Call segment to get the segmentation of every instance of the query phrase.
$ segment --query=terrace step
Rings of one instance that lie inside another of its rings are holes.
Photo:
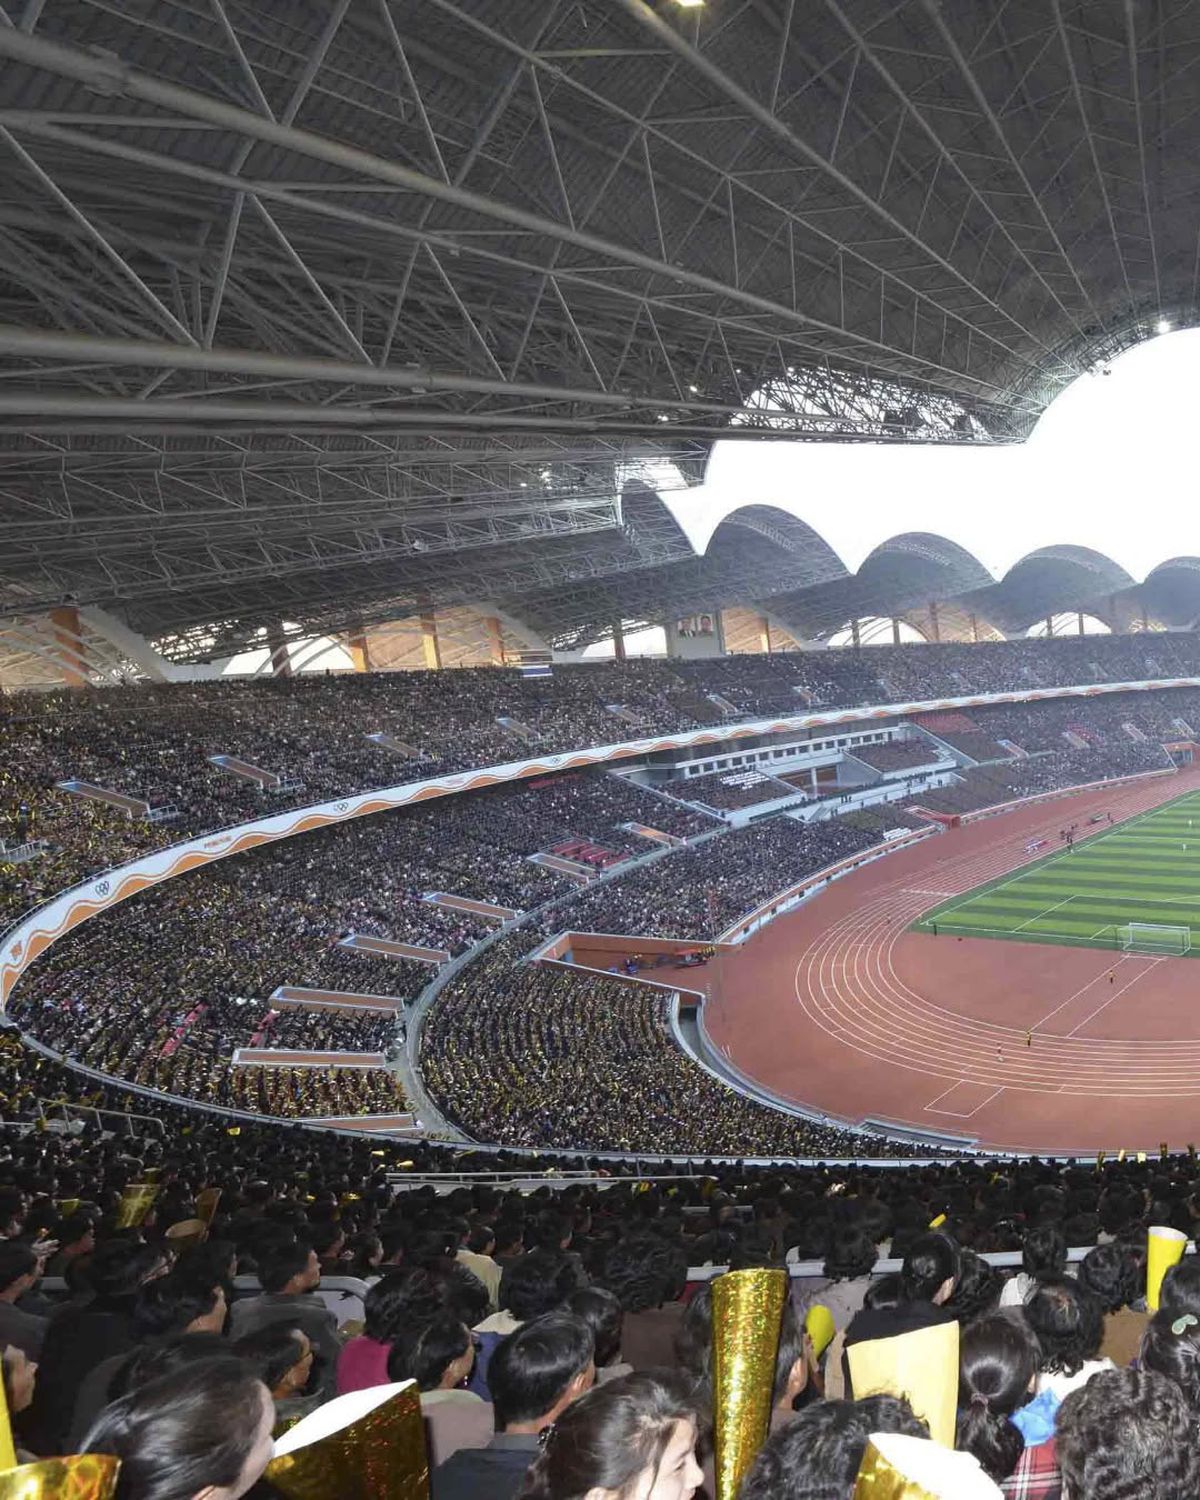
[[[548,852],[539,852],[527,856],[528,860],[581,885],[589,883],[594,877],[595,870],[578,862]]]
[[[368,935],[351,934],[337,943],[338,947],[352,952],[391,959],[405,959],[437,966],[448,962],[452,956],[448,950],[431,948]]]
[[[419,749],[407,743],[388,733],[383,732],[367,733],[365,738],[375,744],[407,759],[422,759],[422,753]]]
[[[369,1010],[399,1012],[405,1007],[401,997],[292,986],[278,986],[268,999],[273,1009],[298,1009],[314,1011],[353,1010]]]
[[[451,910],[459,911],[502,922],[510,920],[520,914],[518,910],[492,903],[443,892],[429,892],[422,898],[431,905]]]
[[[82,798],[100,802],[124,812],[128,817],[154,821],[151,805],[146,800],[135,797],[79,779],[72,778],[56,782],[57,787]]]
[[[303,1123],[322,1125],[326,1127],[348,1129],[369,1133],[384,1134],[421,1134],[413,1114],[408,1112],[398,1112],[391,1114],[372,1114],[352,1116],[326,1116],[304,1117]]]
[[[208,756],[209,762],[218,768],[255,784],[265,791],[276,793],[303,790],[303,784],[294,778],[267,770],[237,756],[221,754]]]
[[[385,1054],[380,1052],[312,1051],[280,1048],[245,1047],[235,1049],[232,1059],[234,1066],[367,1069],[385,1067],[387,1059]]]
[[[620,825],[623,830],[655,844],[676,847],[683,845],[687,840],[643,824],[630,822]]]

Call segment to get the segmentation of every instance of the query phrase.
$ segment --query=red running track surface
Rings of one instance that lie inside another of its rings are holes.
[[[740,1071],[777,1095],[853,1122],[869,1118],[975,1138],[984,1148],[1046,1151],[1155,1150],[1164,1140],[1175,1150],[1200,1137],[1200,958],[1150,957],[1011,940],[962,939],[907,930],[922,910],[1030,861],[1025,845],[1102,811],[1122,820],[1200,786],[1199,769],[1140,784],[1052,800],[946,832],[855,872],[790,914],[777,919],[709,972],[705,1024],[710,1038]]]

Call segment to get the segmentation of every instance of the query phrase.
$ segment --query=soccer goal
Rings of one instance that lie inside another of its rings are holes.
[[[1132,922],[1116,928],[1121,948],[1127,951],[1144,953],[1183,954],[1189,952],[1191,947],[1190,927]]]

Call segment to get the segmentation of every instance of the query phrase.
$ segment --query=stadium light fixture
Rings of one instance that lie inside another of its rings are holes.
[[[1156,325],[1156,332],[1160,335],[1170,332],[1172,327],[1171,323],[1165,319],[1160,319]]]
[[[705,0],[675,0],[680,9],[696,9],[700,8],[705,4]]]

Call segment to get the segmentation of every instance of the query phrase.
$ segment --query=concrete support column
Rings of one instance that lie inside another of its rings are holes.
[[[505,654],[501,622],[494,616],[486,616],[485,620],[489,657],[492,665],[501,666],[505,665]]]
[[[901,645],[900,619],[896,617],[892,617],[892,639],[894,645]]]
[[[861,646],[861,641],[860,624],[857,617],[851,621],[851,638],[853,647],[857,649]]]
[[[289,678],[293,675],[289,648],[280,622],[272,622],[267,627],[267,638],[270,655],[271,672],[274,677]]]
[[[771,654],[771,647],[770,626],[768,618],[765,614],[759,614],[757,618],[757,629],[759,645],[759,651],[765,654]]]
[[[978,619],[976,613],[971,613],[970,618],[970,624],[973,642],[978,643],[979,639]]]
[[[442,664],[435,611],[429,610],[421,613],[419,619],[421,634],[424,665],[428,670],[441,670]]]
[[[353,628],[349,633],[347,643],[353,666],[353,670],[357,673],[367,672],[371,670],[369,648],[366,633],[363,627],[360,625]]]
[[[1085,626],[1084,615],[1082,611],[1077,612],[1077,632],[1082,637],[1085,633]]]
[[[934,642],[940,642],[941,638],[940,633],[940,624],[937,599],[931,599],[929,602],[929,613],[931,632],[932,638]]]
[[[1054,636],[1053,615],[1047,615],[1045,623],[1046,623],[1046,632],[1048,638]]]
[[[78,610],[73,606],[61,606],[51,610],[50,616],[57,657],[65,687],[72,689],[83,689],[87,684],[87,661],[81,637]]]
[[[614,659],[620,661],[626,660],[626,651],[624,637],[620,621],[613,621],[612,628],[614,655]]]

